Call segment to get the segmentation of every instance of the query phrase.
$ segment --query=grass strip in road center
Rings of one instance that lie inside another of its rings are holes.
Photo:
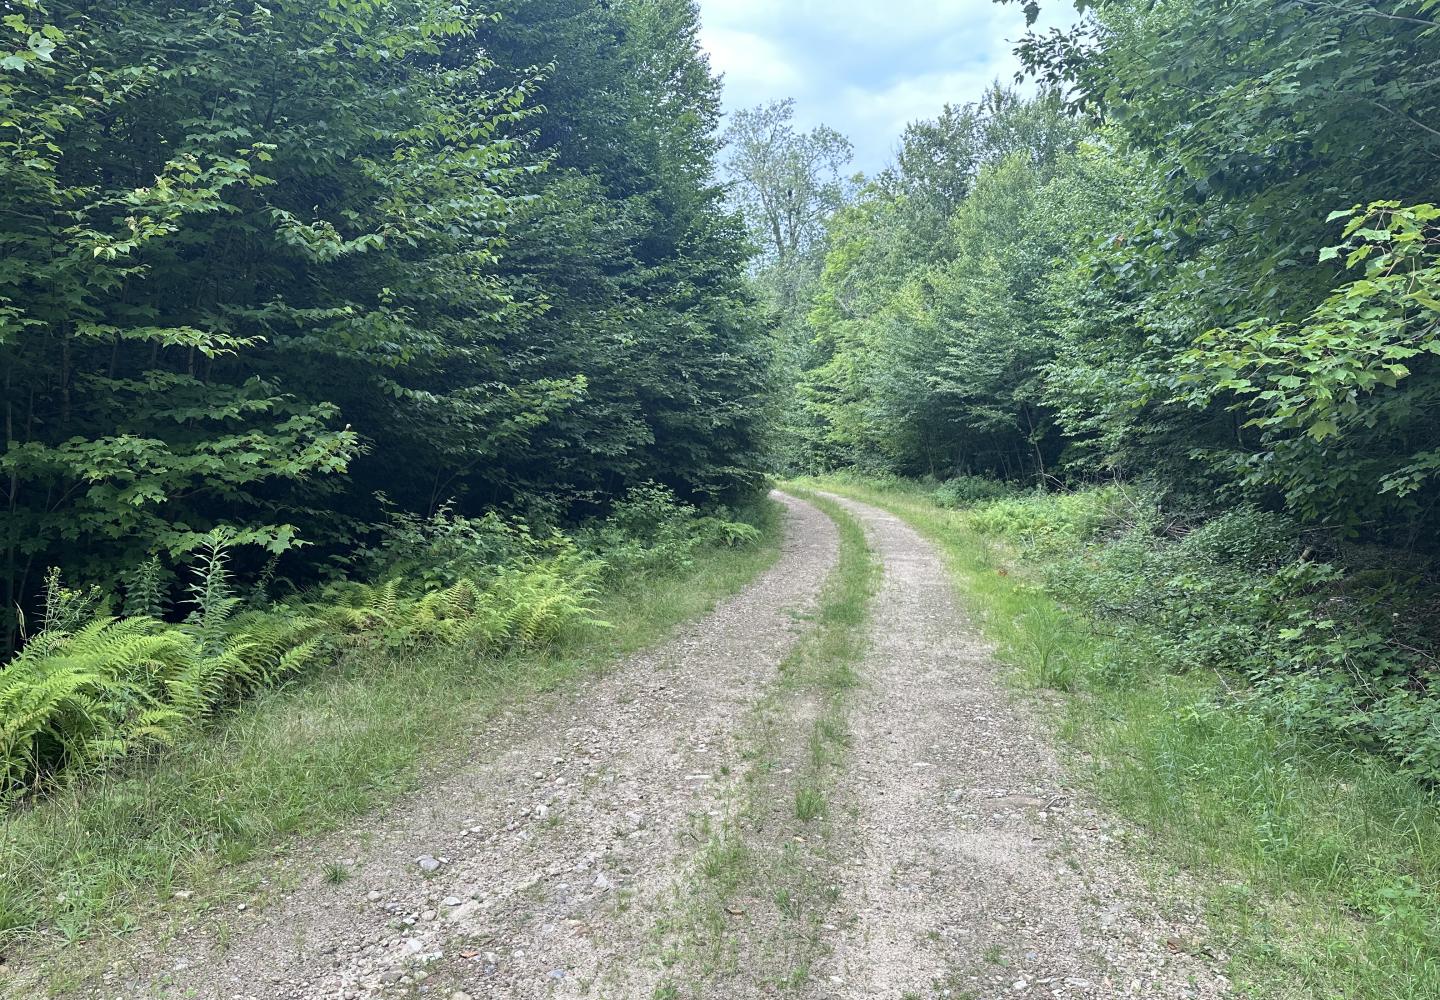
[[[835,864],[843,852],[846,808],[840,779],[849,746],[848,705],[863,683],[858,669],[866,650],[870,604],[881,571],[859,521],[831,499],[788,486],[786,491],[818,507],[835,522],[839,533],[839,560],[824,585],[808,631],[785,661],[740,735],[745,771],[724,818],[696,817],[693,834],[701,846],[687,875],[676,890],[675,909],[655,924],[663,961],[670,971],[654,995],[659,1000],[718,995],[723,981],[744,976],[747,994],[799,989],[808,979],[813,962],[824,947],[824,926],[836,900]]]

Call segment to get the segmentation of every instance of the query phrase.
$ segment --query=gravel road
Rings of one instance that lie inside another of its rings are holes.
[[[1070,786],[1035,712],[1004,686],[988,645],[959,606],[937,550],[900,519],[874,507],[833,496],[863,522],[886,575],[873,609],[871,645],[863,671],[866,683],[851,720],[855,744],[846,779],[855,816],[855,846],[843,872],[832,954],[812,978],[815,997],[876,998],[1122,997],[1207,998],[1227,995],[1224,982],[1202,957],[1188,954],[1205,940],[1203,929],[1179,885],[1171,884],[1161,900],[1119,848],[1125,832]]]
[[[423,788],[368,825],[315,847],[312,857],[355,859],[355,876],[340,885],[327,884],[313,862],[297,887],[266,905],[232,915],[223,928],[195,927],[164,944],[130,948],[94,997],[134,1000],[138,997],[310,1000],[380,996],[516,998],[562,995],[649,997],[661,971],[633,961],[645,950],[633,938],[649,933],[643,914],[677,880],[685,833],[695,817],[718,811],[739,754],[732,735],[801,632],[800,627],[838,553],[833,522],[809,505],[778,495],[785,508],[785,539],[780,559],[748,588],[661,645],[546,706],[543,714],[520,713],[499,725],[465,768],[433,777]]]
[[[264,903],[161,939],[149,934],[125,945],[91,996],[99,1000],[147,997],[279,1000],[427,997],[449,1000],[544,997],[649,1000],[664,979],[654,931],[696,851],[691,831],[706,817],[719,817],[742,769],[743,722],[793,647],[838,552],[835,526],[812,506],[780,494],[787,535],[780,560],[748,588],[658,647],[557,698],[510,713],[458,769],[432,775],[422,788],[370,823],[296,853],[294,879]],[[885,570],[851,721],[853,744],[835,796],[854,821],[832,879],[840,889],[820,961],[798,995],[828,1000],[1035,997],[1221,997],[1227,989],[1203,950],[1204,930],[1179,884],[1151,887],[1130,862],[1121,827],[1069,786],[1035,710],[1004,687],[988,646],[960,608],[936,550],[902,522],[877,509],[841,500],[864,524]],[[336,886],[324,881],[320,859],[353,858],[354,877]],[[734,982],[701,994],[709,1000],[736,995]]]

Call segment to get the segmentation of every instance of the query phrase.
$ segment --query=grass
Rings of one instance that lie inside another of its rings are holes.
[[[1188,872],[1207,895],[1214,948],[1229,955],[1232,979],[1248,996],[1303,1000],[1418,1000],[1440,996],[1440,815],[1433,792],[1370,756],[1340,747],[1318,745],[1223,698],[1229,678],[1161,674],[1115,682],[1106,644],[1091,633],[1082,617],[1056,603],[1035,581],[1043,553],[1011,547],[976,530],[966,512],[940,509],[919,486],[871,486],[851,481],[824,485],[899,515],[941,548],[963,594],[1022,686],[1065,692],[1059,732],[1076,751],[1076,764],[1111,807],[1145,830],[1144,853],[1162,878],[1166,869]]]
[[[858,668],[866,648],[869,606],[879,571],[859,521],[832,501],[803,490],[786,488],[820,508],[835,522],[839,535],[839,562],[824,583],[807,632],[779,668],[778,676],[756,706],[744,731],[746,769],[735,800],[720,823],[703,822],[694,839],[701,843],[690,878],[677,889],[677,906],[657,927],[671,974],[653,995],[658,999],[713,995],[724,977],[739,974],[778,993],[803,989],[822,946],[822,926],[836,899],[834,864],[837,854],[834,791],[849,742],[846,706],[861,684]]]
[[[0,848],[0,944],[35,937],[55,943],[130,930],[159,903],[192,910],[255,897],[259,879],[245,862],[277,855],[295,838],[325,833],[355,822],[419,783],[420,764],[464,749],[501,707],[567,683],[661,639],[673,625],[702,613],[749,581],[778,556],[779,518],[774,504],[764,506],[761,543],[749,548],[704,551],[687,570],[628,579],[601,597],[598,616],[613,627],[569,633],[543,652],[489,658],[458,647],[409,656],[353,654],[342,665],[249,701],[199,737],[165,754],[64,786],[46,800],[9,815]],[[322,876],[336,883],[350,874],[332,866]]]

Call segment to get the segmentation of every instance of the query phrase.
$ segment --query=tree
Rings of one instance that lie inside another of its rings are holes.
[[[280,0],[276,3],[20,0],[0,20],[0,354],[5,442],[0,458],[0,592],[14,642],[14,608],[29,607],[45,566],[63,563],[70,581],[108,585],[156,552],[174,561],[216,527],[254,545],[238,553],[236,571],[258,570],[267,548],[296,586],[319,578],[382,518],[381,490],[402,510],[426,515],[453,498],[462,514],[500,507],[569,518],[596,511],[636,484],[658,479],[693,497],[733,498],[756,483],[767,338],[744,288],[745,234],[714,179],[719,89],[696,42],[698,12],[690,0]]]
[[[842,172],[853,156],[853,146],[844,136],[824,124],[804,133],[794,127],[794,100],[783,100],[734,114],[724,134],[730,153],[725,165],[735,203],[740,207],[760,252],[755,265],[769,300],[782,316],[793,316],[818,273],[824,247],[827,220],[846,203],[849,186]]]

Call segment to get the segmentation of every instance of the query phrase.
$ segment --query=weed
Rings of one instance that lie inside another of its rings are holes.
[[[825,808],[825,795],[819,788],[807,786],[796,790],[795,801],[795,809],[796,817],[803,822],[810,822],[823,815]]]

